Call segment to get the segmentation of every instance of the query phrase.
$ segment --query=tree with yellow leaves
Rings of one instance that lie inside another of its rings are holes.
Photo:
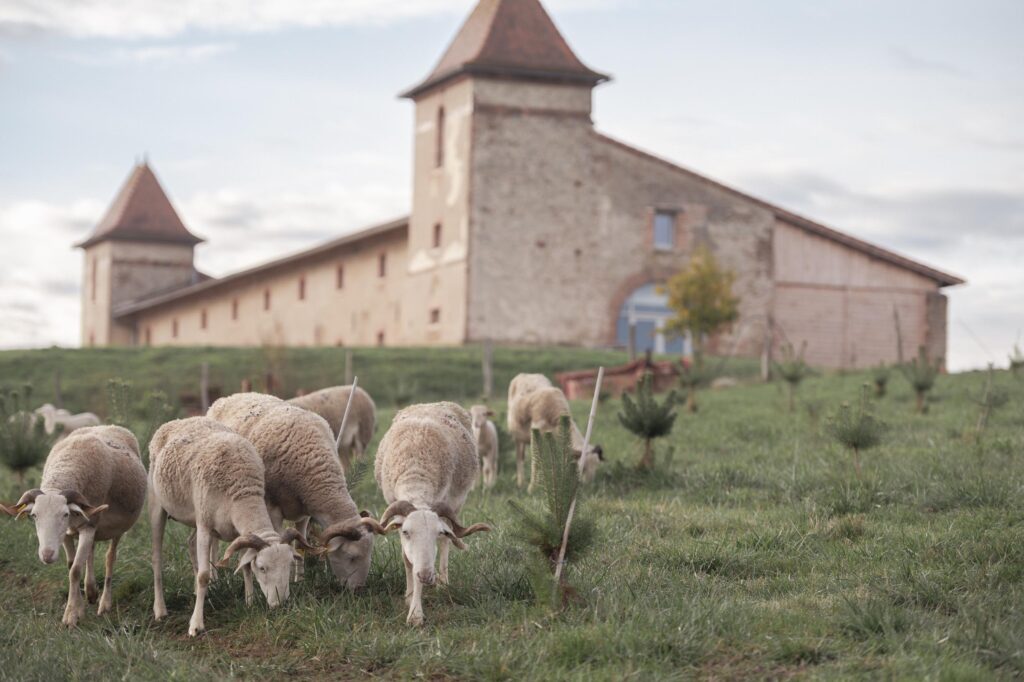
[[[699,368],[702,363],[705,339],[738,319],[740,299],[732,293],[732,287],[736,276],[733,271],[721,268],[714,256],[706,246],[701,246],[694,251],[686,268],[669,279],[661,289],[668,297],[668,306],[677,314],[665,325],[665,332],[681,335],[688,334],[691,340],[695,365]]]

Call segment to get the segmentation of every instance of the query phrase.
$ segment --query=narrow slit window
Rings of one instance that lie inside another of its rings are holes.
[[[237,298],[232,300],[231,313],[232,320],[237,320],[239,315],[239,302]]]
[[[336,269],[336,289],[342,289],[344,285],[344,268],[342,265],[338,265]]]
[[[265,289],[263,299],[263,307],[265,311],[270,310],[271,304],[271,293],[269,289]]]
[[[434,308],[430,310],[430,314],[429,318],[431,324],[438,324],[440,321],[441,312],[440,308]]]
[[[386,276],[387,262],[386,253],[380,253],[378,261],[378,275],[381,279]]]
[[[172,319],[172,338],[177,338],[179,331],[179,323],[177,318]]]
[[[206,309],[202,309],[200,316],[200,327],[202,330],[206,330],[208,325],[208,317]]]
[[[440,107],[437,114],[436,127],[435,152],[435,167],[439,168],[443,166],[444,162],[445,125],[445,111],[444,107]]]
[[[433,232],[432,245],[435,248],[440,248],[442,241],[442,223],[436,223],[433,228]]]
[[[304,276],[299,278],[298,283],[298,298],[301,302],[301,300],[305,300],[306,296],[306,280]]]

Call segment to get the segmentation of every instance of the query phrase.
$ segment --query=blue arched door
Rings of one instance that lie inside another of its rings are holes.
[[[667,304],[667,296],[658,292],[656,284],[648,284],[637,289],[627,298],[620,309],[616,330],[617,346],[629,347],[630,327],[635,327],[636,352],[642,353],[650,350],[655,353],[676,354],[681,355],[689,353],[689,344],[685,338],[667,334],[663,331],[665,323],[675,315]]]

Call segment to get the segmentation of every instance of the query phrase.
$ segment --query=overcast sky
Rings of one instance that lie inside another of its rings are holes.
[[[407,212],[410,206],[412,105],[395,94],[425,77],[474,4],[473,0],[0,0],[0,347],[78,345],[81,254],[70,246],[92,230],[138,158],[146,154],[188,227],[210,241],[196,252],[199,268],[218,276]],[[702,2],[683,0],[547,0],[546,5],[577,54],[590,66],[615,77],[596,91],[594,119],[600,130],[804,215],[966,278],[968,285],[946,290],[950,297],[950,365],[953,370],[1005,362],[1024,325],[1024,3],[1019,0],[797,0]]]

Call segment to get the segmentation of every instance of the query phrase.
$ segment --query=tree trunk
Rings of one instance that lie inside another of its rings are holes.
[[[853,457],[856,475],[858,479],[862,478],[861,468],[859,456],[859,450],[857,447],[853,447]]]
[[[642,470],[650,470],[654,468],[652,442],[650,439],[645,439],[644,444],[644,451],[638,468]]]
[[[789,412],[791,413],[795,412],[795,406],[796,384],[791,382],[788,384],[789,390],[789,403],[788,401]]]
[[[924,410],[926,392],[922,391],[917,391],[916,396],[916,414],[923,414]]]
[[[697,389],[693,386],[688,387],[686,406],[687,410],[691,413],[695,413],[698,411],[697,396]]]

